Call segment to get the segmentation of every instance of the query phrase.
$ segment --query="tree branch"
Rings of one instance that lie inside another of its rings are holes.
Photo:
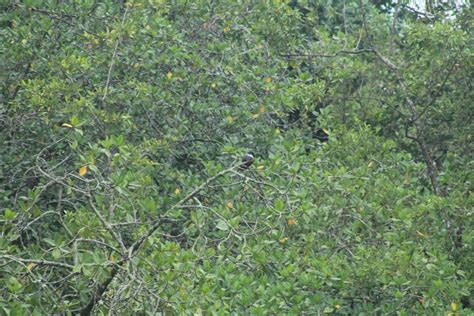
[[[123,253],[121,260],[113,267],[109,277],[99,285],[89,302],[80,312],[81,316],[90,315],[96,303],[100,300],[112,281],[118,273],[120,268],[135,255],[150,236],[160,227],[163,221],[159,220],[153,225],[129,247],[127,253]],[[192,191],[170,208],[167,210],[170,211],[179,207],[192,198],[215,180],[233,171],[241,165],[240,163],[227,169],[221,171],[212,177],[209,178],[199,186]]]

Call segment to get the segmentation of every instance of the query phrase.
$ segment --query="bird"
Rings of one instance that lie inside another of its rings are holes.
[[[242,159],[242,162],[239,168],[243,170],[247,169],[253,164],[254,160],[254,156],[253,152],[249,152],[245,154]]]

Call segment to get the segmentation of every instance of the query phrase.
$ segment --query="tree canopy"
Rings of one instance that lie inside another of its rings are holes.
[[[473,134],[473,35],[471,6],[430,2],[423,13],[405,1],[323,0],[200,1],[129,0],[81,1],[28,0],[0,3],[0,315],[82,314],[197,315],[249,314],[254,315],[359,315],[468,314],[474,312]],[[250,166],[242,166],[242,158],[250,151],[254,158]]]

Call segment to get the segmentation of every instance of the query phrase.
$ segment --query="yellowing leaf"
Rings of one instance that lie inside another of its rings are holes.
[[[295,225],[297,225],[297,221],[295,219],[291,218],[287,220],[287,224],[290,226]]]
[[[211,88],[216,88],[217,84],[216,86],[216,83],[212,83],[211,86]]]
[[[265,111],[265,106],[263,105],[262,104],[259,108],[259,113],[264,113]]]
[[[228,202],[226,205],[227,208],[232,209],[233,207],[233,203],[232,202]]]
[[[457,310],[457,304],[454,302],[452,302],[451,305],[451,310],[454,312],[458,311]]]
[[[327,307],[324,308],[323,313],[326,314],[330,314],[334,312],[334,308],[332,307],[327,306]]]
[[[336,309],[340,309],[341,305],[338,304],[334,306]]]
[[[264,166],[262,165],[260,165],[255,169],[259,170],[263,170],[264,168]]]
[[[283,244],[284,243],[286,243],[289,239],[289,237],[284,237],[280,239],[279,242]]]
[[[323,128],[322,130],[328,135],[329,135],[329,131],[328,130]]]
[[[73,126],[67,123],[63,123],[61,126],[61,127],[72,128]]]
[[[230,31],[230,27],[226,27],[223,29],[224,33],[226,33]]]
[[[254,119],[258,118],[260,114],[258,113],[254,114],[252,116],[253,120]]]
[[[168,72],[166,76],[168,80],[171,80],[173,77],[173,73],[172,72]]]
[[[174,193],[177,195],[179,195],[181,191],[180,190],[178,187],[176,188]]]
[[[408,185],[410,182],[409,175],[408,173],[406,174],[405,175],[404,179],[403,184]]]
[[[276,135],[280,135],[280,130],[281,129],[277,128],[276,127],[275,132]]]
[[[79,169],[79,174],[80,176],[84,176],[88,171],[88,166],[84,166]]]
[[[372,168],[373,162],[373,161],[370,161],[368,164],[369,169],[371,166]]]
[[[271,83],[272,81],[272,77],[267,77],[263,80],[267,83]]]
[[[426,237],[426,235],[421,232],[417,230],[416,233],[418,236],[422,237]]]
[[[234,122],[234,118],[233,117],[229,115],[230,116],[226,116],[228,117],[226,118],[228,123],[231,124]]]
[[[32,270],[35,266],[35,264],[34,263],[30,263],[27,265],[27,269],[30,273]]]

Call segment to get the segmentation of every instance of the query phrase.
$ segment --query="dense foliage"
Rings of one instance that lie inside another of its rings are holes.
[[[402,2],[378,1],[143,1],[77,1],[31,0],[0,4],[0,315],[47,314],[273,314],[404,315],[467,314],[474,312],[473,156],[473,77],[472,9],[437,6],[423,15]],[[253,152],[256,159],[247,170],[240,165],[244,153]]]

